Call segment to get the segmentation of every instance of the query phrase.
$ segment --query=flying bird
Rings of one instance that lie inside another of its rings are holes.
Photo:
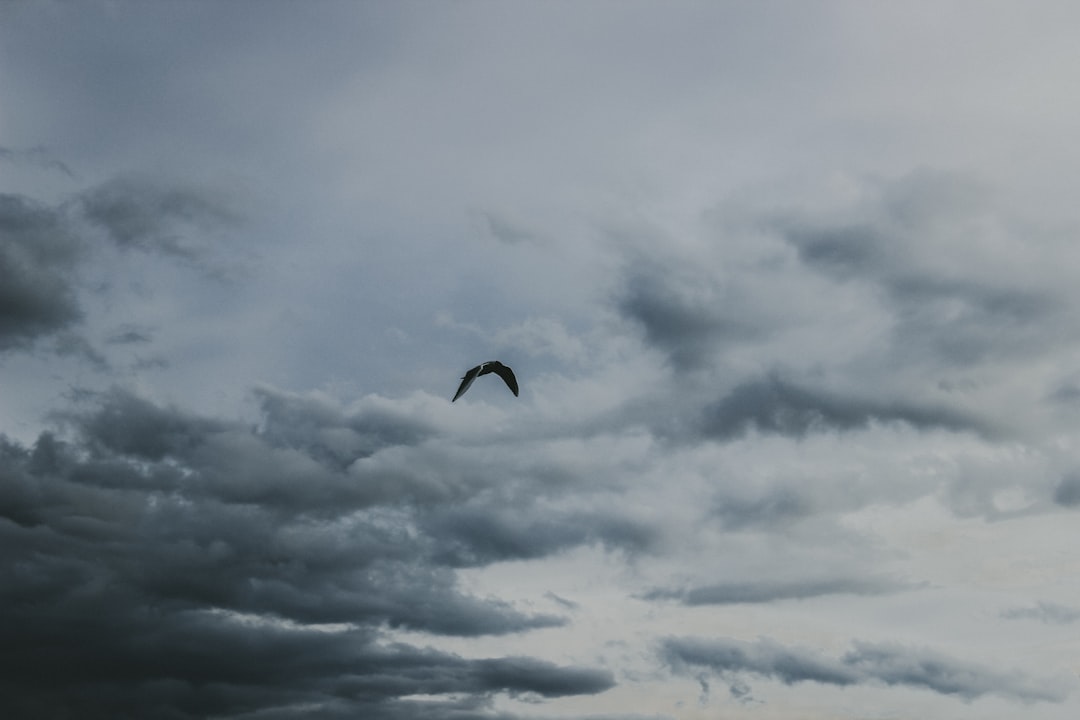
[[[511,368],[498,361],[490,361],[481,364],[467,371],[455,395],[451,401],[454,402],[465,393],[477,377],[491,373],[495,373],[499,375],[516,397],[519,391],[517,381]]]

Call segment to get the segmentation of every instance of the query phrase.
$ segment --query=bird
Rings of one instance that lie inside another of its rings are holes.
[[[511,368],[496,360],[483,363],[471,369],[466,372],[456,393],[451,402],[455,401],[465,393],[477,377],[491,373],[495,373],[499,375],[517,398],[519,391],[517,380]]]

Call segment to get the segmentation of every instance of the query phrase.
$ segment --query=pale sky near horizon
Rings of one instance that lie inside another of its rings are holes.
[[[1080,209],[1078,5],[1071,2],[277,2],[13,2],[0,3],[0,684],[0,715],[23,718],[321,718],[770,720],[912,718],[1072,720],[1080,709]],[[465,369],[495,358],[515,368],[519,399],[492,374],[449,403]]]

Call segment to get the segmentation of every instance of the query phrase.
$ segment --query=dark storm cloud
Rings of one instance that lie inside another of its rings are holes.
[[[884,579],[864,578],[834,578],[817,580],[762,582],[733,582],[679,589],[656,589],[644,595],[644,599],[654,600],[673,599],[690,606],[703,605],[721,605],[751,603],[763,603],[794,599],[802,599],[839,594],[870,595],[885,594],[905,589],[905,585]]]
[[[374,476],[350,473],[328,449],[323,433],[352,432],[378,422],[370,408],[347,413],[326,402],[263,390],[266,430],[197,416],[116,390],[86,399],[95,406],[63,416],[71,439],[44,432],[30,448],[0,437],[0,642],[6,649],[0,664],[0,712],[13,717],[54,717],[75,711],[87,718],[162,716],[188,718],[308,708],[330,717],[404,718],[421,707],[439,717],[495,717],[486,702],[495,693],[541,698],[601,692],[614,684],[610,673],[600,669],[560,666],[527,657],[470,658],[384,641],[386,627],[457,636],[499,635],[564,624],[564,617],[524,613],[500,599],[474,597],[462,591],[444,548],[463,546],[455,528],[432,523],[406,494],[364,489]],[[405,417],[385,418],[389,431],[364,445],[365,453],[416,442],[430,431]],[[413,695],[452,696],[457,700],[433,699],[413,707]]]
[[[3,635],[27,650],[23,663],[5,653],[1,706],[10,717],[60,717],[77,705],[80,718],[149,717],[153,716],[187,718],[257,713],[267,708],[326,710],[330,717],[396,718],[406,696],[455,694],[473,697],[477,717],[492,717],[481,711],[482,701],[497,693],[549,698],[603,692],[614,685],[610,673],[518,657],[466,659],[451,654],[399,644],[380,644],[368,630],[329,631],[268,623],[256,624],[222,613],[168,613],[151,611],[137,617],[102,614],[103,607],[84,608],[96,614],[95,622],[62,622],[31,639],[49,641],[27,647],[22,627]],[[457,703],[434,700],[426,703],[433,711],[452,713]],[[79,637],[80,643],[64,642],[65,637]],[[50,672],[40,672],[47,662]]]
[[[344,471],[349,459],[412,438],[405,422],[397,430],[391,418],[380,432],[357,432],[375,420],[362,414],[352,417],[314,401],[265,392],[257,393],[265,412],[265,430],[259,433],[240,423],[199,417],[175,408],[162,407],[120,389],[94,396],[92,408],[64,416],[79,432],[85,447],[101,458],[120,457],[130,461],[155,463],[154,467],[171,470],[170,481],[188,495],[226,504],[253,503],[267,510],[332,514],[403,498],[406,487],[394,486],[379,476],[363,480]]]
[[[836,659],[812,650],[786,646],[768,639],[746,642],[729,639],[668,638],[660,648],[664,659],[675,671],[692,673],[704,668],[737,682],[740,674],[757,675],[789,685],[810,682],[844,687],[867,684],[901,685],[972,700],[990,694],[1027,702],[1037,701],[1062,702],[1067,693],[1055,683],[1031,678],[1019,672],[1005,672],[983,665],[955,659],[933,651],[890,644],[854,643],[853,649]]]
[[[810,433],[833,430],[844,431],[863,429],[874,423],[903,423],[918,429],[940,429],[986,433],[991,431],[980,421],[948,408],[894,401],[861,399],[803,387],[772,375],[764,379],[747,381],[737,386],[723,398],[705,409],[702,421],[704,435],[724,440],[741,436],[752,430],[793,437],[802,437]]]
[[[132,394],[117,390],[107,394],[95,412],[81,417],[80,424],[84,436],[95,447],[106,453],[113,453],[148,460],[161,460],[167,456],[178,458],[188,455],[209,435],[220,433],[228,427],[227,423],[206,420],[186,414],[175,408],[161,408]]]
[[[1059,625],[1069,624],[1080,621],[1080,608],[1048,602],[1039,602],[1033,607],[1020,607],[1007,609],[1001,613],[1001,617],[1008,619],[1032,619],[1046,624]]]
[[[238,223],[238,217],[230,205],[208,189],[194,185],[168,184],[149,178],[120,177],[99,185],[83,193],[78,200],[82,214],[92,224],[103,229],[119,247],[156,251],[189,259],[197,257],[201,243],[185,237],[183,231],[201,233]]]
[[[107,454],[97,446],[87,456],[83,447],[66,445],[45,434],[30,453],[9,446],[6,460],[11,479],[0,508],[21,527],[69,531],[90,541],[108,537],[124,541],[115,560],[131,572],[130,582],[142,592],[180,602],[274,615],[309,623],[354,622],[382,623],[455,635],[496,634],[559,624],[559,617],[521,615],[505,604],[477,600],[456,593],[454,574],[427,561],[428,538],[412,537],[406,513],[386,508],[359,513],[343,482],[311,496],[337,508],[337,516],[320,504],[317,517],[285,516],[278,506],[259,503],[228,488],[219,491],[205,467],[193,469],[184,462],[184,451],[198,452],[196,423],[162,422],[144,411],[139,417],[165,431],[168,443],[143,436],[122,445],[131,452]],[[78,557],[110,559],[109,550],[90,542],[68,546],[68,561]],[[295,484],[327,482],[301,467],[289,479]],[[17,544],[28,551],[35,545],[32,536]]]
[[[79,249],[60,211],[16,195],[0,194],[0,351],[25,345],[38,338],[67,329],[79,321],[82,315],[77,299],[73,282]]]

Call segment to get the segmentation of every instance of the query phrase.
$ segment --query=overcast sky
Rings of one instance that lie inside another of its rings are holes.
[[[617,720],[948,718],[1070,720],[1080,713],[1080,145],[1080,4],[1062,2],[169,2],[15,1],[0,5],[0,716],[18,718]],[[518,374],[518,399],[492,374],[450,403],[466,369],[497,357]]]

